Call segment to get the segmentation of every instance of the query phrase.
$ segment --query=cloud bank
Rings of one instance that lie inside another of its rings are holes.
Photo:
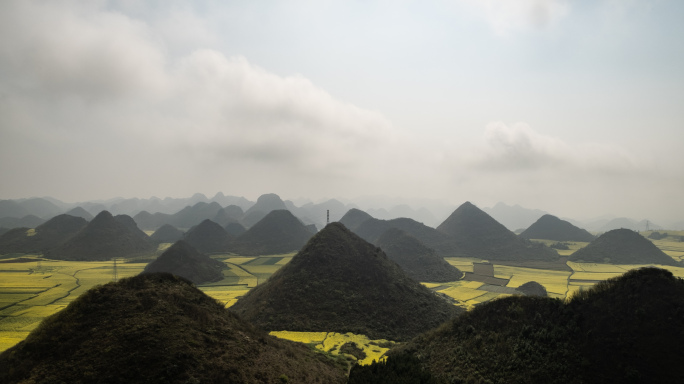
[[[251,64],[246,58],[239,56],[228,57],[216,50],[201,48],[178,57],[166,50],[167,36],[143,22],[93,3],[8,1],[1,4],[0,70],[3,74],[0,84],[4,114],[0,119],[3,129],[5,156],[18,156],[17,143],[33,148],[40,142],[52,152],[54,163],[64,173],[81,173],[85,168],[70,158],[87,157],[107,168],[107,153],[127,153],[117,161],[131,168],[137,162],[163,166],[184,167],[183,162],[197,162],[199,175],[208,167],[233,179],[249,179],[249,166],[256,165],[310,176],[331,175],[350,178],[362,168],[373,169],[379,161],[380,147],[393,141],[393,125],[381,114],[338,100],[301,75],[280,76]],[[40,166],[27,159],[25,165],[39,172]],[[92,158],[94,152],[103,154],[100,159]],[[173,12],[173,22],[183,16]],[[189,14],[190,24],[195,22],[194,16]]]

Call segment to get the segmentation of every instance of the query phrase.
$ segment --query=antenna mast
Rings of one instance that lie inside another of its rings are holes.
[[[117,262],[116,258],[113,258],[113,281],[116,282],[118,281],[117,268]]]
[[[327,210],[327,220],[326,225],[329,224],[329,210]]]

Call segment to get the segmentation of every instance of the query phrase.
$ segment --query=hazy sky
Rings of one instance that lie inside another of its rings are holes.
[[[458,204],[467,200],[484,207],[501,201],[581,219],[605,213],[664,221],[684,221],[684,0],[613,0],[291,1],[56,1],[2,0],[0,12],[0,199],[45,196],[74,201],[117,197],[184,197],[196,193],[241,195],[251,199],[271,191],[285,198],[351,197],[382,194],[399,197],[436,199]]]

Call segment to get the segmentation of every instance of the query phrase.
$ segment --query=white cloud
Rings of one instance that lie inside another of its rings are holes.
[[[346,175],[369,169],[365,164],[377,164],[380,143],[391,141],[394,133],[390,122],[380,114],[339,100],[300,75],[280,76],[253,65],[243,56],[228,57],[217,50],[199,49],[178,58],[169,53],[165,45],[176,38],[141,21],[97,5],[72,2],[7,1],[0,4],[0,94],[4,95],[0,107],[13,112],[0,117],[5,144],[0,147],[15,146],[22,142],[35,148],[38,142],[56,142],[55,167],[60,161],[74,165],[65,158],[90,155],[94,147],[103,152],[125,153],[121,160],[131,170],[136,161],[145,161],[145,154],[180,162],[214,163],[213,168],[249,175],[249,163],[269,166],[292,173]],[[194,26],[198,36],[194,40],[208,40],[194,15],[176,11],[168,13],[170,22]],[[158,25],[168,25],[162,20],[157,20]],[[94,163],[108,159],[92,159]]]
[[[509,126],[501,122],[494,122],[487,125],[484,137],[486,144],[482,152],[476,155],[474,162],[478,168],[493,171],[508,172],[513,171],[526,172],[549,169],[564,172],[570,171],[597,174],[627,174],[644,171],[644,161],[624,149],[617,146],[590,142],[575,144],[567,142],[557,138],[538,133],[525,123],[517,123]]]
[[[570,7],[567,0],[466,0],[476,7],[483,11],[489,23],[496,33],[500,35],[507,35],[513,32],[530,29],[542,29],[557,23],[569,13]]]

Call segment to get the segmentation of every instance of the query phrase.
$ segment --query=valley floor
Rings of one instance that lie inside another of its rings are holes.
[[[46,317],[61,310],[81,294],[94,286],[107,283],[113,280],[136,275],[144,269],[146,262],[135,260],[111,262],[80,262],[48,260],[36,255],[5,255],[0,258],[0,353],[24,339]],[[422,283],[427,287],[452,298],[455,305],[471,308],[478,304],[500,297],[511,295],[513,289],[529,281],[536,281],[545,287],[549,296],[563,299],[602,280],[623,274],[627,271],[645,265],[620,265],[567,262],[568,270],[548,270],[496,264],[494,261],[494,276],[497,284],[466,280],[444,283]],[[215,255],[211,257],[225,262],[224,279],[218,282],[199,286],[202,291],[222,302],[228,307],[252,288],[261,283],[290,260],[294,254],[251,257],[229,255]],[[365,352],[366,358],[360,359],[364,364],[380,359],[389,347],[390,341],[372,341],[361,335],[343,335],[325,332],[311,333],[277,332],[276,336],[308,343],[325,352],[336,354],[341,346],[347,343],[354,343]],[[684,256],[684,242],[653,242],[674,259],[681,260]],[[461,258],[446,258],[447,262],[465,272],[473,272],[473,264],[484,260]],[[657,266],[669,270],[676,276],[684,278],[684,267]],[[585,244],[575,243],[564,253],[569,254]]]

